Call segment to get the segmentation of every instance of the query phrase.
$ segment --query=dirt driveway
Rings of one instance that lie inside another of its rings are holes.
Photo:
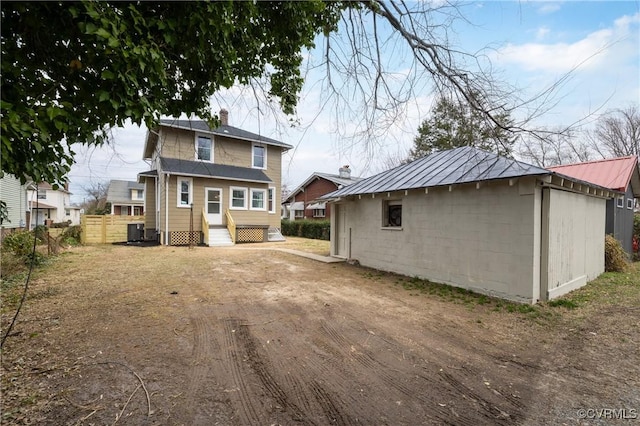
[[[454,425],[547,424],[633,424],[640,408],[639,360],[640,311],[635,306],[582,312],[559,307],[524,308],[435,286],[426,288],[414,280],[345,264],[327,264],[272,250],[263,245],[244,245],[231,248],[200,248],[103,246],[72,249],[36,277],[15,334],[7,340],[3,356],[3,424],[234,425],[383,425],[450,424]],[[596,416],[595,409],[623,410],[626,419],[580,419]],[[302,247],[322,252],[321,245]]]

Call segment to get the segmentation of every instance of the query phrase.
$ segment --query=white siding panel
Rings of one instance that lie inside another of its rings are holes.
[[[18,228],[26,226],[26,205],[27,205],[25,188],[21,185],[19,180],[12,175],[6,174],[3,178],[0,179],[0,199],[6,203],[7,208],[8,220],[2,224],[2,228]]]
[[[533,189],[520,196],[519,185],[509,186],[505,181],[482,185],[478,190],[475,185],[455,186],[451,192],[446,189],[430,189],[428,195],[421,191],[391,194],[402,201],[402,230],[382,229],[382,204],[386,194],[343,203],[346,213],[346,232],[351,231],[351,257],[358,260],[362,265],[471,289],[475,291],[514,300],[531,302],[537,296],[534,279],[534,269],[538,262],[539,253],[534,253],[536,224],[536,193]],[[534,179],[526,179],[525,185],[534,186]]]
[[[550,206],[549,217],[548,285],[548,298],[552,299],[584,285],[604,271],[605,200],[559,190],[552,189],[548,192]]]

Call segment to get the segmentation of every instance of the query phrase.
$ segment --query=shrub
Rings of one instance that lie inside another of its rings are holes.
[[[605,235],[605,271],[610,272],[623,272],[627,266],[627,256],[619,241],[610,235]]]
[[[69,245],[76,245],[80,244],[81,240],[81,234],[82,228],[78,225],[74,226],[70,226],[65,229],[61,235],[61,240],[65,243]]]
[[[330,220],[298,220],[294,221],[286,220],[281,221],[281,230],[283,235],[288,236],[295,236],[312,239],[329,240],[330,238]]]
[[[42,263],[43,258],[42,254],[36,251],[33,251],[34,245],[34,234],[29,231],[18,231],[5,236],[3,243],[3,251],[5,250],[9,252],[19,260],[25,263],[29,263],[33,259],[36,264]],[[4,260],[4,254],[3,256],[3,262]]]

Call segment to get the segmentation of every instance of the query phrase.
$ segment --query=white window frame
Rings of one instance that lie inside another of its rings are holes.
[[[267,190],[265,189],[251,188],[250,191],[250,204],[249,206],[250,210],[259,211],[266,211],[267,209]],[[263,206],[261,207],[254,207],[253,202],[254,200],[253,195],[259,193],[263,194],[262,195],[262,202]]]
[[[200,134],[196,133],[194,142],[195,156],[195,160],[198,161],[208,162],[213,163],[214,161],[214,139],[212,135]],[[208,160],[201,159],[199,158],[198,145],[199,138],[205,138],[210,140],[210,159]]]
[[[275,214],[276,212],[276,204],[275,200],[276,196],[276,188],[274,187],[270,187],[268,188],[267,201],[267,207],[270,214]]]
[[[632,210],[634,206],[634,199],[632,198],[628,198],[627,201],[627,209]]]
[[[621,196],[617,198],[617,202],[616,204],[618,208],[624,208],[624,197]]]
[[[403,218],[401,215],[401,225],[391,225],[389,222],[388,212],[390,207],[394,206],[398,206],[398,205],[402,207],[403,203],[402,200],[383,200],[382,204],[383,208],[382,221],[382,228],[400,230],[403,226]]]
[[[132,200],[143,200],[143,190],[139,189],[132,189]]]
[[[177,184],[176,189],[177,197],[176,202],[178,208],[190,208],[193,203],[193,178],[177,176]],[[182,196],[181,198],[182,192],[182,183],[187,181],[189,186],[188,191],[188,204],[181,204]]]
[[[267,146],[263,144],[253,143],[252,146],[252,153],[251,151],[252,159],[252,168],[255,168],[265,170],[267,169],[267,150],[268,152]],[[262,148],[264,151],[263,162],[263,166],[257,166],[255,163],[255,152],[256,148]]]
[[[47,190],[43,189],[37,191],[37,199],[47,199]]]
[[[319,208],[315,209],[313,209],[313,217],[316,218],[322,218],[326,217],[326,208],[321,209]]]
[[[244,187],[233,187],[233,186],[229,188],[229,209],[232,210],[247,210],[247,202],[248,188]],[[233,191],[242,191],[244,195],[243,196],[243,205],[242,207],[234,206],[233,203],[234,199],[233,195]]]

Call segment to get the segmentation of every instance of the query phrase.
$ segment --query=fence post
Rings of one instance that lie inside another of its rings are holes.
[[[102,244],[106,244],[107,238],[106,216],[104,214],[101,218],[101,242]]]

